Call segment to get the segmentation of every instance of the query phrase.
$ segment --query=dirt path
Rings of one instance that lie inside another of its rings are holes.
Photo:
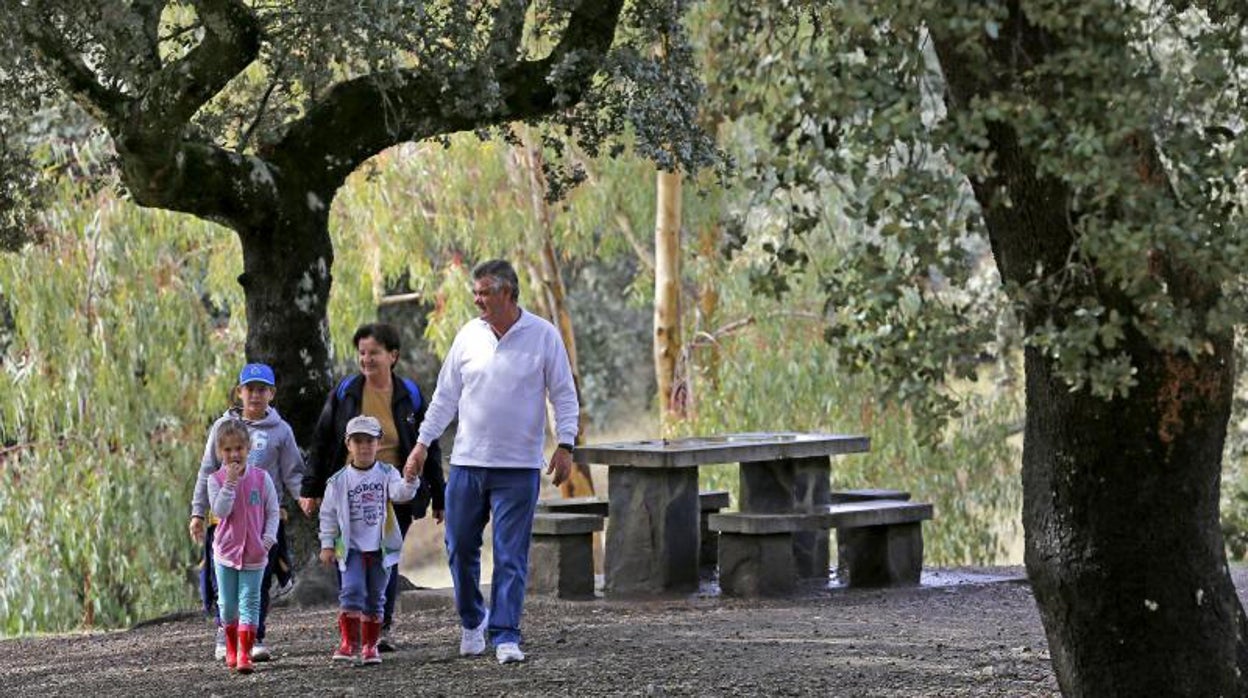
[[[278,695],[621,695],[1048,696],[1057,694],[1037,613],[1028,586],[1018,581],[983,582],[1021,574],[1019,569],[996,569],[961,575],[968,583],[952,584],[952,575],[934,575],[937,586],[881,591],[805,588],[798,598],[772,601],[745,601],[706,596],[659,602],[529,600],[525,621],[527,663],[499,667],[492,658],[462,659],[457,656],[458,631],[448,592],[420,591],[405,594],[397,635],[404,649],[386,656],[382,667],[333,667],[328,658],[335,641],[333,609],[276,608],[269,638],[277,657],[249,677],[234,676],[211,660],[211,632],[206,622],[192,617],[120,632],[50,636],[0,642],[0,695],[155,696],[249,694]]]
[[[457,656],[459,634],[448,591],[416,591],[403,595],[397,638],[404,647],[378,667],[334,667],[328,658],[336,641],[333,609],[276,608],[269,638],[277,657],[249,677],[234,676],[211,659],[211,630],[204,620],[188,617],[126,631],[50,636],[0,642],[0,695],[142,696],[287,695],[553,696],[820,695],[849,696],[1055,696],[1057,692],[1037,611],[1019,568],[925,572],[924,587],[875,591],[806,587],[797,598],[769,601],[730,600],[707,594],[661,602],[529,600],[525,620],[527,663],[500,667],[491,656],[466,660]],[[1248,586],[1248,570],[1232,571],[1242,598]]]

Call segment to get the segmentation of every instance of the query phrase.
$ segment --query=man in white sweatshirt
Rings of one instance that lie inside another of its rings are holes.
[[[479,265],[472,271],[474,302],[481,314],[460,329],[442,365],[436,388],[407,465],[423,469],[428,445],[440,436],[458,411],[459,421],[446,488],[446,545],[462,629],[460,654],[468,657],[485,652],[487,631],[500,664],[524,661],[519,642],[532,523],[540,484],[547,399],[553,404],[558,442],[547,469],[557,487],[570,475],[579,408],[567,353],[558,330],[549,322],[519,307],[519,282],[514,268],[504,260],[490,260]],[[479,586],[482,531],[489,520],[493,521],[493,572],[490,607],[486,609]]]

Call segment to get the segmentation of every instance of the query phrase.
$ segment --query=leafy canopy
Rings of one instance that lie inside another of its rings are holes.
[[[11,142],[25,110],[37,102],[69,98],[109,130],[123,156],[177,151],[177,143],[205,145],[208,151],[180,149],[179,169],[196,155],[223,151],[236,165],[242,155],[298,161],[318,174],[331,194],[355,168],[388,146],[468,130],[509,135],[505,125],[514,120],[549,120],[546,141],[557,148],[572,141],[592,156],[603,150],[619,152],[618,136],[629,130],[635,149],[666,169],[696,170],[717,159],[712,142],[699,132],[694,118],[701,88],[680,19],[685,3],[644,0],[606,2],[494,0],[488,2],[356,0],[243,1],[239,0],[28,0],[0,15],[0,136]],[[233,212],[205,212],[144,190],[132,191],[139,203],[229,219]],[[273,176],[269,170],[253,166],[249,171],[253,186]],[[131,188],[140,184],[135,172],[127,171]],[[569,170],[558,183],[577,179]]]
[[[950,3],[937,1],[812,3],[792,1],[775,3],[728,2],[713,98],[722,97],[733,115],[768,120],[775,128],[748,172],[751,187],[776,211],[772,263],[757,279],[758,290],[778,296],[786,291],[785,275],[804,267],[801,236],[818,224],[843,233],[851,248],[839,264],[818,271],[828,290],[829,339],[845,347],[844,361],[877,366],[896,395],[915,394],[936,416],[953,407],[916,384],[972,374],[978,350],[1009,335],[994,336],[991,306],[976,302],[976,293],[948,293],[947,289],[966,289],[987,252],[982,203],[1009,209],[1027,198],[1060,196],[1050,203],[1070,239],[1023,241],[1024,255],[997,258],[1009,303],[1023,321],[1024,342],[1043,351],[1070,385],[1107,397],[1126,394],[1134,384],[1134,368],[1123,337],[1136,332],[1158,349],[1200,357],[1212,352],[1205,338],[1227,331],[1248,309],[1240,274],[1248,259],[1242,188],[1248,157],[1243,131],[1245,47],[1240,20],[1207,12],[1198,4],[1094,2]],[[988,147],[1010,133],[1033,166],[1027,181],[1006,181]],[[961,80],[992,87],[967,103],[952,99],[949,87]],[[757,232],[743,224],[738,244]],[[1022,231],[993,230],[1002,239]]]

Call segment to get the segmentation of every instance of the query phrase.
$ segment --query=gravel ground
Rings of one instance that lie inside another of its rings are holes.
[[[616,600],[573,602],[531,598],[525,608],[525,664],[499,666],[492,657],[458,658],[458,626],[447,590],[406,591],[395,633],[401,649],[374,667],[336,667],[328,658],[336,642],[335,611],[331,608],[275,608],[268,641],[276,657],[249,676],[236,676],[211,659],[213,633],[205,620],[189,615],[122,631],[46,636],[0,642],[0,695],[148,696],[249,694],[270,695],[620,695],[1049,696],[1058,694],[1033,598],[1019,568],[929,571],[921,588],[858,590],[810,585],[793,598],[766,601],[724,599],[711,588],[687,598],[644,602]]]

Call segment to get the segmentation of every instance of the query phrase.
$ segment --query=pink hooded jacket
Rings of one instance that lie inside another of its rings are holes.
[[[226,468],[221,468],[209,477],[209,497],[212,511],[220,520],[214,538],[214,553],[216,560],[226,567],[243,570],[263,569],[267,565],[269,548],[275,543],[279,520],[279,504],[275,487],[269,475],[262,469],[249,465],[233,487],[226,482]]]

